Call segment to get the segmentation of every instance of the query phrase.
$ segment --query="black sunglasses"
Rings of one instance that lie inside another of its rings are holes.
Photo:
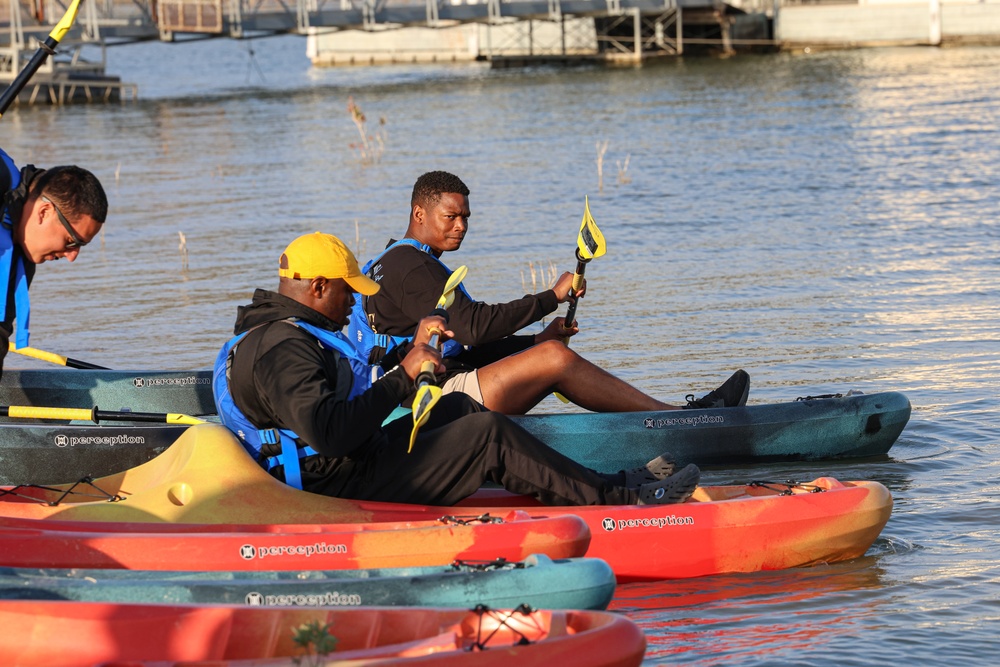
[[[44,195],[39,198],[45,202],[51,204],[56,213],[59,220],[72,239],[72,241],[65,244],[65,250],[73,250],[87,245],[89,242],[83,240],[77,233],[55,203]]]

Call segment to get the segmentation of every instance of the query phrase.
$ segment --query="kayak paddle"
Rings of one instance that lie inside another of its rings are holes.
[[[25,406],[0,406],[0,416],[15,418],[60,420],[69,421],[92,421],[99,424],[101,420],[110,421],[141,422],[187,425],[192,425],[206,423],[205,421],[188,415],[173,413],[153,413],[122,411],[110,411],[100,410],[96,405],[93,409]]]
[[[577,241],[576,256],[577,264],[570,293],[573,297],[583,286],[583,281],[587,263],[597,257],[603,256],[606,252],[606,244],[603,236],[589,210],[589,200],[585,195],[585,209]],[[575,298],[569,302],[563,327],[568,328],[573,325],[579,299]],[[561,394],[555,391],[555,396],[564,403],[570,402]],[[563,338],[563,343],[569,346],[569,336]]]
[[[27,64],[7,88],[0,97],[0,117],[5,113],[29,80],[50,55],[54,55],[56,47],[73,25],[79,9],[80,0],[73,0],[61,19]]]
[[[426,361],[422,365],[415,382],[417,389],[413,402],[413,410],[414,424],[410,437],[407,452],[411,452],[419,429],[429,418],[431,410],[441,397],[441,388],[435,385],[434,365],[433,361]],[[454,302],[454,292],[464,279],[468,271],[465,265],[459,267],[452,273],[445,285],[444,290],[431,315],[436,315],[448,320],[447,308]],[[432,347],[439,347],[440,330],[434,329],[428,343]]]
[[[606,253],[606,243],[589,210],[589,200],[585,196],[585,209],[577,241],[576,257],[577,261],[577,266],[575,271],[570,295],[574,296],[583,286],[584,273],[587,265],[592,259],[602,256]],[[568,305],[564,326],[570,327],[574,324],[578,300],[574,298]],[[568,337],[563,340],[568,345]]]
[[[109,370],[105,367],[78,360],[31,347],[15,348],[14,343],[10,341],[9,346],[9,351],[56,364],[78,369]]]

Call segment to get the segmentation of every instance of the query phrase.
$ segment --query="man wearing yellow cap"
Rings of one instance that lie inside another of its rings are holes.
[[[451,505],[472,494],[486,481],[496,482],[514,493],[530,495],[550,505],[617,504],[662,504],[682,501],[695,490],[700,474],[693,464],[674,474],[666,455],[634,470],[608,474],[594,472],[556,452],[499,413],[490,412],[461,392],[445,395],[434,407],[429,422],[421,429],[411,453],[407,452],[412,419],[407,417],[382,425],[391,412],[414,392],[414,381],[425,361],[442,370],[440,353],[427,344],[429,329],[447,327],[442,317],[424,317],[411,348],[396,366],[379,377],[339,331],[347,322],[357,292],[371,296],[380,286],[361,274],[353,253],[334,236],[317,232],[294,239],[279,259],[279,291],[256,290],[251,305],[239,307],[234,337],[223,347],[216,360],[213,387],[222,422],[239,437],[244,446],[274,477],[310,492],[355,499],[427,504]]]

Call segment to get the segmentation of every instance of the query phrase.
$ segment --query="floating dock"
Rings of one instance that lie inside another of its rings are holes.
[[[106,74],[106,58],[102,47],[100,62],[91,62],[81,58],[81,52],[84,42],[65,38],[58,48],[55,56],[50,56],[33,75],[15,99],[15,104],[46,104],[61,105],[75,103],[114,102],[134,101],[137,96],[137,85],[122,82],[120,77]],[[0,85],[10,85],[38,50],[40,40],[44,40],[50,29],[37,27],[23,28],[18,24],[12,28],[8,45],[0,47]]]
[[[650,60],[696,53],[725,56],[741,51],[907,45],[1000,44],[1000,0],[340,0],[334,3],[323,0],[114,0],[84,3],[76,24],[59,48],[63,63],[39,71],[18,100],[23,103],[109,102],[136,99],[136,86],[79,61],[77,50],[66,63],[66,53],[83,44],[100,46],[155,39],[172,42],[176,37],[238,39],[283,34],[307,36],[306,52],[314,66],[366,65],[397,63],[487,61],[496,68],[542,65],[585,65],[634,66]],[[11,81],[37,42],[50,32],[54,17],[45,14],[47,4],[36,1],[0,0],[0,80]]]
[[[56,70],[55,72],[43,74],[36,73],[16,98],[15,104],[47,104],[60,105],[78,103],[134,101],[137,97],[137,85],[122,83],[119,77],[103,75],[88,75]],[[5,85],[13,79],[0,79]]]

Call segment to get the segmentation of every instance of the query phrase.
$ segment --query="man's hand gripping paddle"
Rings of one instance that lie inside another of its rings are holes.
[[[570,295],[575,297],[576,293],[582,289],[586,265],[593,259],[604,255],[607,249],[604,237],[593,218],[589,209],[589,199],[585,197],[585,209],[577,241],[576,257],[577,263]],[[579,299],[575,298],[569,303],[565,317],[564,327],[571,328],[575,322],[575,315]],[[564,403],[570,402],[561,394],[555,391],[555,396]],[[568,346],[569,342],[569,336],[563,338],[563,343]]]
[[[408,453],[412,450],[419,428],[428,421],[431,410],[441,397],[442,393],[441,388],[435,385],[436,379],[434,373],[435,363],[426,360],[422,366],[415,380],[417,390],[413,402],[413,410],[414,424],[409,441]],[[454,292],[464,279],[468,271],[467,267],[463,265],[457,268],[451,275],[445,285],[444,290],[431,315],[441,316],[447,323],[448,317],[447,308],[454,302]],[[440,330],[433,330],[428,344],[433,347],[439,347]]]

